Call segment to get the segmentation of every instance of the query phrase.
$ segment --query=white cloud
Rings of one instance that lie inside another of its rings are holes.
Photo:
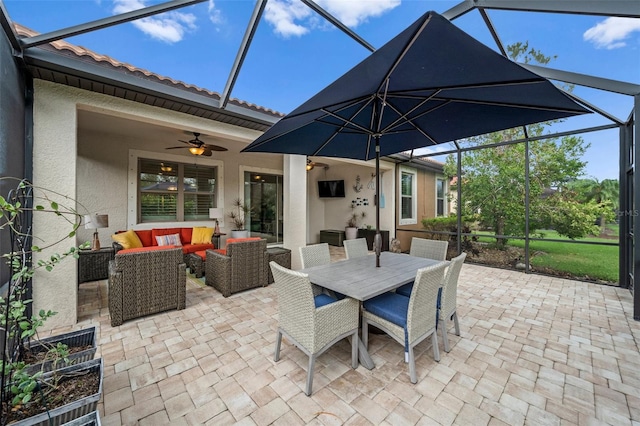
[[[394,8],[400,5],[401,0],[368,0],[364,1],[326,0],[319,0],[318,4],[341,21],[348,27],[356,27],[360,24],[367,21],[368,17],[377,17]]]
[[[222,24],[225,22],[220,10],[215,7],[215,4],[213,0],[209,0],[208,5],[208,10],[209,18],[212,23],[217,25]]]
[[[185,32],[193,30],[196,28],[195,22],[196,18],[194,14],[175,11],[172,11],[136,20],[131,23],[146,34],[156,39],[169,43],[174,43],[182,40],[184,36]],[[147,6],[142,0],[114,0],[114,4],[113,13],[119,14],[143,8]]]
[[[265,20],[273,25],[275,32],[285,37],[294,36],[300,36],[306,34],[309,30],[305,27],[294,22],[297,20],[303,20],[311,15],[311,10],[301,2],[294,0],[270,0],[267,4],[265,11]]]
[[[301,2],[297,0],[269,0],[265,12],[265,19],[273,26],[276,33],[285,37],[294,36],[301,36],[307,33],[312,29],[322,24],[323,20],[318,20],[318,15]],[[401,0],[316,0],[319,5],[346,25],[353,28],[364,22],[369,18],[379,16],[399,5]]]
[[[640,19],[630,18],[610,17],[588,29],[583,35],[583,40],[592,42],[598,48],[614,49],[626,46],[625,40],[635,31],[640,31]]]

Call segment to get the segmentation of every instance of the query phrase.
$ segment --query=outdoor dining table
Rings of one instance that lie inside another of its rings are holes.
[[[405,254],[386,252],[382,252],[380,258],[381,267],[376,267],[376,257],[370,255],[303,269],[299,271],[308,274],[310,281],[314,284],[360,301],[364,301],[414,281],[418,270],[430,266],[440,263],[441,261],[412,256]],[[370,370],[376,367],[360,338],[359,345],[359,357],[361,365]]]

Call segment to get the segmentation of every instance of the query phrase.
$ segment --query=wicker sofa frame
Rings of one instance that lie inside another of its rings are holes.
[[[205,275],[205,283],[221,292],[225,298],[235,293],[246,290],[267,285],[268,281],[268,260],[267,243],[265,239],[249,241],[241,241],[227,244],[225,255],[212,250],[206,250]]]
[[[185,308],[186,300],[186,266],[183,260],[183,251],[179,248],[170,248],[165,250],[141,251],[121,253],[117,253],[109,266],[109,308],[112,326],[117,326],[128,320],[173,309],[181,310]]]

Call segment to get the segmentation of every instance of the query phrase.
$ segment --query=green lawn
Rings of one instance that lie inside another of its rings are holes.
[[[545,241],[530,241],[530,254],[541,252],[531,258],[531,266],[544,267],[559,271],[568,272],[577,277],[603,280],[617,283],[619,266],[618,261],[618,246],[610,246],[590,245]],[[568,238],[559,236],[555,231],[546,231],[540,231],[544,234],[544,238],[568,240]],[[595,237],[581,239],[580,241],[618,242],[614,239],[606,239]],[[524,248],[524,240],[514,240],[509,240],[508,245]],[[495,238],[481,237],[480,241],[491,243],[495,242]]]

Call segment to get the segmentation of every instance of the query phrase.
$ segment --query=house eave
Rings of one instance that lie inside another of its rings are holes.
[[[263,112],[253,107],[230,102],[224,109],[220,107],[220,100],[218,96],[192,88],[181,88],[176,85],[148,77],[142,77],[132,72],[128,72],[53,52],[43,48],[32,48],[24,52],[23,58],[24,62],[34,78],[50,81],[61,84],[163,108],[259,131],[265,131],[281,118],[280,114]]]

